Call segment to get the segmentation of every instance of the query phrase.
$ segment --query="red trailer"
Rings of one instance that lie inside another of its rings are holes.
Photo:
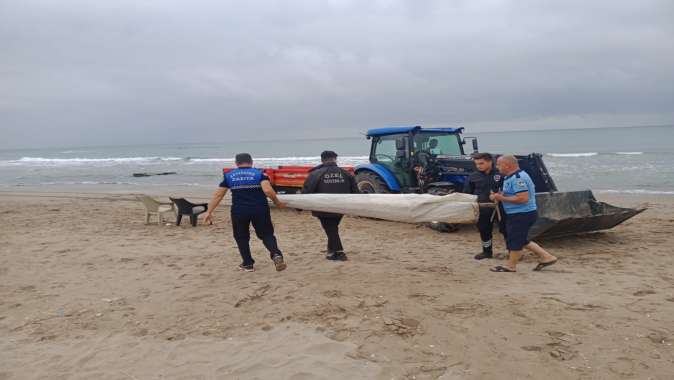
[[[269,178],[276,191],[283,193],[295,193],[300,191],[313,166],[303,166],[283,165],[276,168],[263,168],[264,172]],[[354,167],[350,166],[341,167],[354,175]],[[235,168],[224,168],[222,173],[227,173]]]

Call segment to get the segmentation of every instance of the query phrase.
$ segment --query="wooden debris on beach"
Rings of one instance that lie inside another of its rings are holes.
[[[162,172],[158,173],[133,173],[133,177],[145,177],[154,176],[169,175],[178,174],[175,172]]]

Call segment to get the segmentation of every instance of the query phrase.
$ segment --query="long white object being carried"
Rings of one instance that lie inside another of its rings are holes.
[[[442,222],[454,224],[471,224],[475,222],[479,214],[479,206],[474,195],[458,193],[442,196],[423,194],[309,194],[279,195],[279,199],[289,207],[305,210],[335,213],[409,223]]]

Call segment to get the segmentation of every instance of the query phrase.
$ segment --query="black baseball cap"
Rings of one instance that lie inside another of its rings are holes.
[[[339,156],[334,151],[330,151],[326,150],[321,153],[321,160],[332,159],[332,158],[336,158]]]

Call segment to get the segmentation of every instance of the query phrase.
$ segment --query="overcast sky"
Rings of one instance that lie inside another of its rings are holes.
[[[349,137],[371,127],[407,124],[465,126],[474,131],[516,129],[674,124],[674,1],[476,0],[454,1],[334,0],[281,1],[57,0],[0,0],[0,147],[105,144],[191,142],[308,137]]]

